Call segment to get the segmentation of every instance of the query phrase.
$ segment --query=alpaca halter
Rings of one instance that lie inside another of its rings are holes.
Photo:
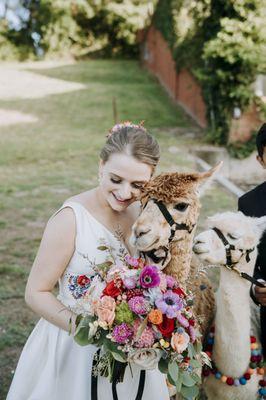
[[[190,234],[194,228],[195,226],[195,224],[193,224],[191,228],[186,224],[185,223],[181,223],[181,224],[174,221],[173,217],[172,217],[167,208],[162,202],[155,199],[152,199],[159,209],[170,226],[171,228],[171,233],[169,238],[168,241],[169,245],[171,243],[177,230],[185,230]]]
[[[236,249],[235,246],[230,243],[223,234],[218,228],[214,227],[215,228],[212,228],[218,236],[224,245],[225,246],[226,256],[226,264],[223,264],[226,268],[235,272],[242,278],[243,278],[260,287],[265,287],[264,284],[258,281],[253,277],[244,272],[241,271],[235,267],[236,263],[237,265],[244,254],[245,256],[247,264],[249,261],[250,263],[250,253],[254,251],[255,247],[246,250],[242,249]],[[241,252],[241,256],[237,262],[232,262],[232,255],[231,251],[233,250],[237,250]]]
[[[154,262],[157,264],[161,262],[163,266],[167,258],[169,251],[169,246],[172,241],[173,241],[175,234],[177,230],[185,230],[190,234],[193,230],[196,224],[193,224],[191,228],[186,224],[184,223],[179,223],[175,222],[173,218],[169,212],[167,208],[163,203],[163,202],[157,200],[153,198],[149,200],[153,200],[155,204],[156,204],[171,228],[170,233],[170,235],[168,239],[168,246],[163,246],[158,249],[153,249],[143,253],[149,257]],[[156,253],[159,250],[164,251],[164,256],[157,256]],[[143,207],[144,210],[148,202],[148,200]]]

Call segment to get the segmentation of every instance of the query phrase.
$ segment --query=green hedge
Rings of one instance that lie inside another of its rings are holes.
[[[149,0],[118,0],[114,1],[106,0],[26,0],[19,0],[29,11],[30,18],[22,23],[19,30],[11,29],[5,21],[0,30],[0,38],[7,43],[9,47],[16,47],[13,58],[24,59],[36,55],[35,43],[32,37],[33,31],[40,36],[39,46],[46,56],[53,55],[57,56],[70,54],[75,57],[79,57],[97,52],[105,56],[118,56],[135,57],[138,53],[138,45],[136,41],[136,32],[147,23]],[[0,59],[9,59],[9,51],[0,49]]]
[[[207,106],[207,115],[209,126],[207,138],[214,143],[227,145],[229,128],[234,108],[238,107],[243,111],[256,100],[252,86],[258,73],[266,73],[266,26],[265,22],[266,0],[198,0],[189,4],[184,0],[159,0],[153,21],[171,47],[176,63],[177,71],[184,67],[189,69],[199,81],[203,90],[204,99]],[[182,24],[187,26],[185,33],[181,31]],[[182,16],[186,15],[186,20]]]

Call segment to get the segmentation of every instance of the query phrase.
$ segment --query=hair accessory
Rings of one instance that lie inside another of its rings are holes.
[[[108,139],[112,134],[113,134],[123,128],[128,127],[142,130],[143,132],[147,132],[147,131],[143,125],[144,124],[144,120],[143,120],[138,124],[134,124],[130,121],[126,121],[121,123],[119,123],[113,126],[110,130],[107,136]]]

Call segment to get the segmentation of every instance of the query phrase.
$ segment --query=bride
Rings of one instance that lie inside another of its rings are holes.
[[[164,375],[157,370],[146,371],[144,382],[139,366],[134,364],[126,368],[123,384],[118,382],[114,396],[112,385],[105,377],[98,377],[96,385],[92,370],[93,357],[98,348],[92,345],[81,347],[73,339],[78,301],[89,287],[90,276],[94,273],[92,264],[104,262],[104,252],[98,250],[99,242],[103,239],[112,247],[114,259],[118,256],[122,248],[130,254],[135,253],[128,241],[132,225],[138,214],[138,204],[135,200],[141,185],[150,179],[159,160],[159,148],[155,139],[140,125],[125,123],[114,126],[100,154],[99,175],[99,186],[70,198],[63,205],[48,221],[40,246],[29,276],[25,296],[27,304],[41,317],[27,341],[21,355],[8,395],[6,400],[118,400],[166,400],[170,400]],[[53,290],[59,281],[59,295],[55,296]],[[118,226],[123,238],[118,237],[115,232]]]

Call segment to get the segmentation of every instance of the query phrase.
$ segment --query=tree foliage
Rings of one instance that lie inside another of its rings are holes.
[[[168,26],[171,31],[166,33],[164,29],[160,29],[160,23],[156,24],[173,49],[173,54],[176,61],[177,69],[188,68],[194,74],[201,84],[205,101],[207,105],[207,114],[210,129],[208,134],[212,141],[221,144],[227,144],[229,128],[234,108],[238,107],[243,110],[254,101],[254,92],[252,85],[258,73],[266,73],[266,27],[265,23],[266,11],[266,0],[201,0],[188,2],[181,0],[177,4],[176,0],[170,3],[180,13],[185,7],[190,18],[189,27],[183,37],[178,36],[178,27],[172,28],[173,22],[173,12],[167,11],[170,16]],[[158,7],[166,6],[166,0],[159,0]],[[162,16],[163,26],[167,25]],[[173,46],[173,35],[175,35],[175,42]]]
[[[70,54],[74,56],[80,56],[99,51],[108,56],[119,55],[133,56],[137,54],[138,48],[136,41],[137,30],[143,27],[148,16],[149,6],[153,2],[149,0],[118,0],[114,1],[102,0],[18,0],[17,9],[22,8],[27,11],[28,18],[20,21],[19,28],[9,27],[5,20],[5,26],[0,32],[0,36],[8,42],[11,47],[15,46],[24,56],[20,58],[29,57],[41,51],[48,55],[54,54],[59,55]],[[1,50],[0,57],[4,57]]]

